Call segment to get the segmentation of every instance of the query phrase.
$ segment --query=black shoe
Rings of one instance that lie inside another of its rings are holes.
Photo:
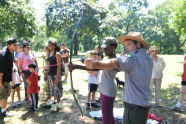
[[[90,110],[91,108],[91,104],[90,103],[86,103],[86,110]]]
[[[95,108],[99,108],[101,106],[95,103],[91,103],[91,106]]]
[[[100,103],[101,102],[100,98],[98,100],[94,100],[98,103]]]

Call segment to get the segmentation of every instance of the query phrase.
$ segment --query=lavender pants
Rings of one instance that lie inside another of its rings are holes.
[[[102,124],[115,124],[114,118],[113,115],[113,108],[115,97],[110,97],[105,95],[101,93],[101,102],[102,116]]]

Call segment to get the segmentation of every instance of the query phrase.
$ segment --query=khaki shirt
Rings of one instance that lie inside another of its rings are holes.
[[[150,78],[155,79],[162,79],[163,77],[163,71],[166,65],[164,59],[158,56],[157,59],[158,60],[153,60],[153,64],[152,77]]]

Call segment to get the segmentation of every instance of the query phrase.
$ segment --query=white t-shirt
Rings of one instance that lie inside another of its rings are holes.
[[[18,69],[16,65],[13,63],[13,67],[12,76],[12,83],[15,84],[20,84],[21,83],[20,78],[18,73]]]
[[[96,74],[90,74],[89,72],[88,79],[88,83],[93,84],[98,84],[98,80],[96,79],[98,79],[97,75],[98,77],[98,73]]]

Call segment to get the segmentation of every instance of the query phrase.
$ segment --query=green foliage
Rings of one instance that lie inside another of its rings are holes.
[[[53,37],[57,38],[60,42],[64,42],[68,44],[72,43],[71,42],[72,33],[73,33],[75,26],[79,19],[83,11],[83,18],[79,27],[77,33],[75,37],[74,48],[74,54],[77,54],[77,50],[79,49],[79,45],[82,45],[85,51],[91,49],[89,48],[93,49],[93,47],[102,35],[102,28],[100,27],[103,23],[102,21],[106,16],[106,11],[101,7],[96,4],[91,3],[93,2],[88,2],[76,0],[70,0],[64,1],[60,0],[56,0],[53,2],[48,4],[48,6],[46,10],[46,16],[47,36],[49,37]],[[67,36],[64,38],[62,37]]]
[[[186,40],[185,33],[186,35],[186,0],[168,0],[160,4],[153,9],[148,11],[148,13],[144,13],[144,9],[149,6],[148,0],[113,0],[108,8],[104,8],[98,4],[98,0],[51,0],[46,4],[45,17],[46,25],[36,24],[36,20],[33,8],[29,5],[31,0],[0,0],[0,41],[2,44],[5,38],[12,37],[16,37],[22,40],[25,39],[30,39],[33,47],[37,50],[41,49],[47,44],[47,40],[52,37],[57,39],[59,43],[63,42],[70,46],[73,32],[78,21],[83,13],[83,17],[80,24],[75,37],[75,41],[73,45],[74,49],[73,53],[77,55],[79,51],[87,51],[93,49],[97,45],[101,44],[101,42],[104,37],[111,36],[117,38],[122,35],[126,35],[128,32],[137,31],[141,32],[145,40],[149,42],[150,45],[155,45],[159,47],[161,54],[183,54]],[[120,45],[118,45],[117,52],[122,52],[124,48]]]
[[[36,31],[35,17],[33,8],[27,3],[29,1],[21,0],[16,0],[18,1],[11,0],[7,0],[5,1],[0,1],[2,2],[0,8],[0,35],[1,41],[2,41],[8,37],[16,37],[20,39],[23,39],[32,38]]]
[[[145,25],[145,29],[143,30],[145,38],[146,39],[153,45],[156,45],[160,47],[160,52],[164,54],[179,54],[183,53],[183,46],[185,43],[184,41],[180,39],[181,34],[176,32],[176,30],[175,29],[171,27],[170,23],[173,18],[170,16],[175,9],[175,3],[174,5],[175,0],[169,0],[157,6],[154,10],[150,10],[148,14],[148,18],[149,19],[145,18],[150,21],[146,21],[146,24],[142,23],[141,25]]]

